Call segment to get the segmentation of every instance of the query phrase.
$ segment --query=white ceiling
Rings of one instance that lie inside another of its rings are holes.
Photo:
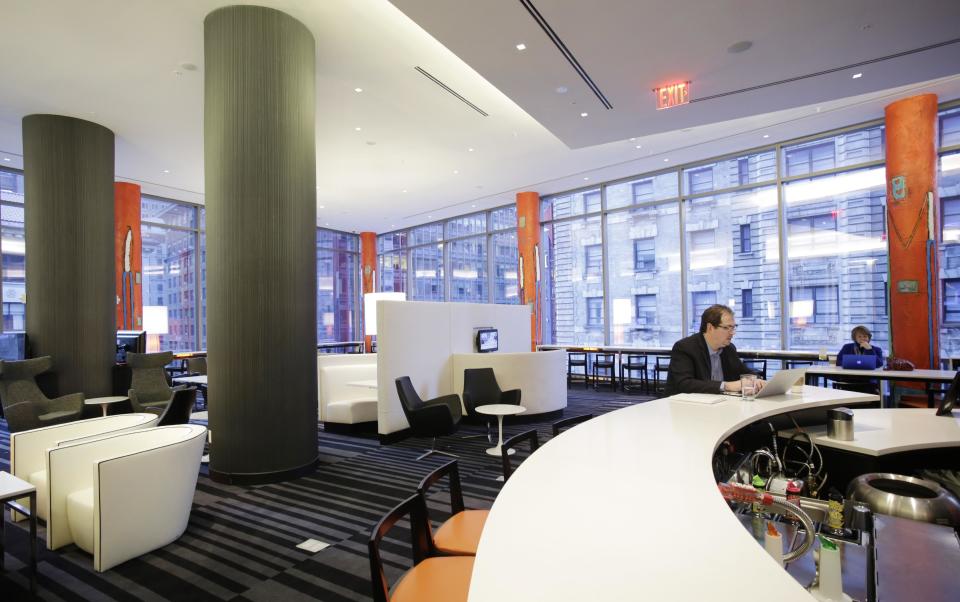
[[[960,2],[860,0],[726,0],[720,1],[534,0],[537,8],[611,101],[613,109],[605,110],[517,0],[312,0],[264,0],[256,3],[287,12],[310,27],[317,41],[317,142],[318,224],[349,231],[372,230],[380,232],[512,202],[517,191],[556,192],[881,117],[884,106],[896,98],[929,91],[947,100],[960,97],[960,43],[664,111],[654,111],[653,86],[671,81],[691,80],[694,99],[841,67],[957,38]],[[22,167],[20,119],[30,113],[57,113],[99,122],[117,134],[116,178],[141,183],[144,192],[202,203],[203,182],[202,141],[203,18],[216,7],[241,3],[207,0],[0,0],[0,154],[10,166]],[[483,117],[413,70],[418,65],[490,114]],[[754,42],[749,52],[730,54],[726,47],[743,39]],[[196,72],[181,68],[181,63],[197,64]]]

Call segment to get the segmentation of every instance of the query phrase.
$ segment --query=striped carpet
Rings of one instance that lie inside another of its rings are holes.
[[[199,478],[189,525],[182,538],[170,545],[99,574],[92,570],[92,558],[72,545],[51,553],[39,542],[39,598],[52,601],[107,600],[127,601],[192,600],[275,601],[320,600],[334,602],[371,600],[366,543],[372,526],[383,514],[413,492],[424,475],[447,460],[437,455],[417,462],[416,457],[431,444],[428,439],[414,438],[383,447],[376,440],[320,432],[318,440],[321,464],[314,475],[279,484],[251,487],[227,486],[210,481],[204,465]],[[489,445],[484,438],[466,439],[442,438],[441,443],[459,456],[460,471],[467,507],[488,508],[499,491],[500,461],[483,452]],[[6,523],[5,572],[0,575],[0,601],[28,599],[27,546],[26,523]],[[586,413],[601,414],[649,399],[645,396],[574,389],[570,390],[566,417]],[[381,546],[391,584],[410,564],[408,531],[398,527]],[[444,520],[449,509],[449,494],[441,488],[430,496],[431,519]],[[536,427],[543,442],[550,437],[550,424],[542,422],[511,426],[507,418],[505,436]],[[9,436],[5,422],[0,418],[0,470],[9,470]],[[314,555],[294,547],[310,537],[331,544]],[[463,426],[459,434],[480,433],[482,427]]]

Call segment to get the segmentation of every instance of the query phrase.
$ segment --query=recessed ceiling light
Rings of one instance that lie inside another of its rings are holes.
[[[472,147],[467,149],[469,153],[470,152],[474,152],[475,150],[476,149],[472,148]]]
[[[331,225],[327,222],[325,222],[325,226],[328,226]]]
[[[588,115],[588,113],[587,112],[583,112],[579,114],[581,115],[579,116],[583,117],[587,117]]]
[[[641,149],[642,147],[642,145],[636,145],[635,148],[637,149]]]
[[[362,129],[361,127],[354,127],[355,131],[359,132],[363,130]]]
[[[554,90],[559,94],[564,94],[568,92],[568,88],[565,86],[559,86]]]
[[[633,142],[634,141],[637,139],[634,137],[630,138],[629,137],[629,141]]]
[[[323,209],[326,207],[323,205],[319,205],[318,207],[319,209]]]
[[[762,138],[763,137],[765,139],[769,138],[769,134],[763,134]]]
[[[522,51],[526,49],[526,45],[524,43],[520,43],[516,45],[516,49],[520,51]]]
[[[408,189],[404,189],[400,192],[405,193],[409,192],[406,190]]]
[[[583,180],[587,181],[591,178],[587,177],[584,177]]]
[[[859,72],[852,75],[852,79],[858,79],[862,77],[862,73]]]
[[[395,224],[391,224],[390,227],[393,228],[395,227]]]
[[[747,40],[743,40],[733,44],[726,49],[730,53],[740,53],[744,52],[748,50],[752,47],[752,42]]]
[[[3,161],[8,162],[10,162],[10,158],[9,157],[5,157],[4,156]]]
[[[452,172],[454,175],[459,174],[459,170],[453,170],[453,172]]]
[[[432,215],[428,215],[428,217],[427,215],[428,219],[432,219]]]
[[[472,204],[471,207],[472,208],[476,208],[476,204]]]
[[[360,93],[363,92],[363,89],[358,87],[356,88],[354,88],[354,90],[356,93]]]
[[[671,160],[668,158],[664,158],[663,160],[664,162],[668,162]]]
[[[163,171],[164,174],[169,174],[171,170],[165,169]]]

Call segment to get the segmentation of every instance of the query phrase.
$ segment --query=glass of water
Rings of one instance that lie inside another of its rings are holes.
[[[754,374],[745,374],[740,377],[741,383],[741,389],[742,399],[745,401],[752,401],[755,399],[757,390],[757,376]]]

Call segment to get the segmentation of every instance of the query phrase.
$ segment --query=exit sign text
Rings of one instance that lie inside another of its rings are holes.
[[[681,82],[659,87],[654,89],[657,105],[657,110],[665,109],[689,103],[690,86],[690,82]]]

